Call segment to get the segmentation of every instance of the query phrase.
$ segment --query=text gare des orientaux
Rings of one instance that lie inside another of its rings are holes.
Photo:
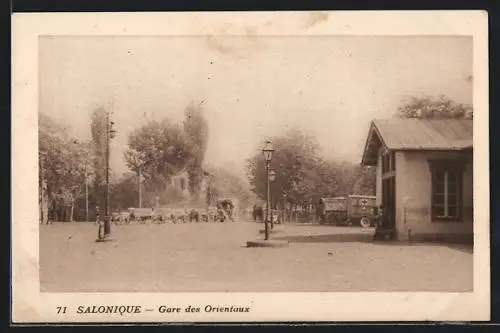
[[[117,314],[121,315],[138,314],[146,312],[154,312],[167,314],[182,313],[239,313],[250,312],[250,307],[244,306],[236,306],[232,305],[228,306],[217,305],[193,306],[188,306],[183,308],[179,307],[170,307],[165,305],[161,305],[156,308],[147,308],[140,306],[124,306],[126,305],[100,306],[95,305],[91,306],[78,306],[76,312],[78,314]],[[67,309],[66,307],[57,307],[57,313],[66,313]]]

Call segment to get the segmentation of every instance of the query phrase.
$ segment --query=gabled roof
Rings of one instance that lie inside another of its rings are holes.
[[[464,119],[412,119],[393,118],[389,119],[377,119],[372,121],[370,127],[363,154],[362,161],[362,165],[376,165],[378,150],[382,145],[389,150],[397,151],[418,150],[434,150],[443,151],[472,149],[473,143],[473,121]]]

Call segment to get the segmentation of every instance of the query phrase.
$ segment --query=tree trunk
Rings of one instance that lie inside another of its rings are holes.
[[[62,222],[63,216],[63,207],[59,206],[61,205],[56,204],[56,213],[57,211],[56,221],[60,222],[61,220]]]
[[[42,177],[40,182],[39,191],[39,199],[40,223],[43,224],[48,224],[49,217],[48,212],[49,214],[49,200],[46,186],[45,182]]]
[[[70,207],[70,211],[69,222],[73,222],[74,208],[74,202],[72,202]]]

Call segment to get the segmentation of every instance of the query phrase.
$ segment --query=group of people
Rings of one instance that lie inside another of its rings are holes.
[[[252,216],[254,221],[263,221],[265,217],[266,212],[264,208],[260,205],[254,205],[252,211]],[[270,213],[270,220],[274,223],[280,223],[282,218],[282,214],[280,214],[280,211],[275,209],[271,209],[269,213]]]

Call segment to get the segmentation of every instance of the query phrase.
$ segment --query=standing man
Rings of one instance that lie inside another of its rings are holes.
[[[100,221],[100,212],[98,204],[95,208],[96,212],[96,220],[95,224],[98,225]]]
[[[104,235],[104,223],[101,223],[100,218],[100,212],[98,204],[96,207],[96,223],[98,226],[98,240],[99,240],[103,239]]]

